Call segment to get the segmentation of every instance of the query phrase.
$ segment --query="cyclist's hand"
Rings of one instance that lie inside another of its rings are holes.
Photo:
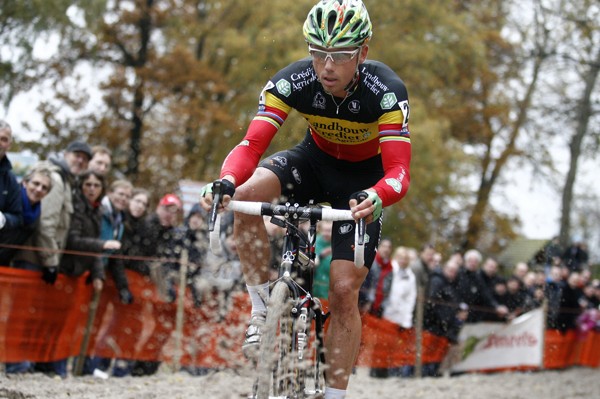
[[[367,224],[378,219],[381,215],[382,211],[382,202],[381,200],[375,191],[367,190],[352,194],[349,203],[354,219],[357,221],[364,217]],[[357,198],[358,194],[362,192],[367,193],[367,198],[359,204]]]
[[[222,195],[222,199],[219,208],[221,210],[228,204],[235,192],[235,186],[232,178],[228,179],[226,175],[226,177],[220,180],[223,184],[221,185]],[[200,204],[202,208],[209,212],[212,209],[213,201],[213,189],[214,181],[204,186],[201,192]]]

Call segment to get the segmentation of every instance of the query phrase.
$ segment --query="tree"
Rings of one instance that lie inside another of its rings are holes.
[[[594,115],[598,116],[598,109],[594,109],[593,95],[598,92],[598,75],[600,71],[600,31],[598,21],[600,14],[600,9],[597,4],[593,5],[586,1],[578,1],[564,4],[564,22],[571,26],[565,31],[571,33],[563,39],[572,41],[571,46],[565,46],[560,49],[559,55],[570,61],[579,81],[582,82],[580,91],[575,102],[573,123],[574,129],[569,142],[569,150],[570,160],[562,194],[562,204],[559,236],[562,245],[570,244],[571,220],[571,215],[573,208],[574,187],[577,174],[579,159],[584,155],[583,148],[586,137],[594,132],[597,137],[600,132],[596,127],[595,131],[590,129],[590,123]],[[597,140],[591,152],[594,155],[598,148]]]

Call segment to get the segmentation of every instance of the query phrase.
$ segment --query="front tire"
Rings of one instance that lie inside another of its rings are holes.
[[[271,293],[267,309],[267,315],[261,339],[257,369],[258,373],[257,394],[256,399],[269,399],[270,394],[275,397],[291,397],[294,386],[294,360],[291,355],[293,326],[294,322],[291,316],[292,300],[289,286],[281,281],[276,284]]]

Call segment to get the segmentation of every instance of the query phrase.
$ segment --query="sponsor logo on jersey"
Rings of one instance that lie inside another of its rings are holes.
[[[400,181],[396,179],[392,178],[389,178],[385,180],[386,184],[388,184],[395,192],[400,193],[402,188],[402,185]]]
[[[279,168],[279,169],[283,169],[286,167],[287,163],[287,158],[281,156],[277,156],[270,159],[269,162],[272,165]]]
[[[406,174],[406,172],[403,168],[397,179],[395,178],[389,178],[385,180],[386,184],[388,184],[395,192],[400,193],[402,189],[402,182]]]
[[[383,110],[388,110],[392,108],[397,103],[397,99],[395,94],[393,93],[386,93],[383,97],[381,101],[380,105]]]
[[[325,109],[326,107],[326,100],[324,96],[321,92],[317,92],[317,93],[314,98],[312,104],[313,108],[321,109]]]
[[[354,113],[358,113],[360,110],[360,102],[357,100],[353,100],[348,104],[348,108],[350,112]]]
[[[249,142],[248,140],[244,140],[242,141],[237,145],[240,146],[249,146]]]
[[[343,234],[342,235],[350,233],[353,230],[354,226],[353,224],[349,223],[345,223],[341,225],[338,230],[339,234]]]
[[[303,71],[294,73],[290,77],[292,84],[292,90],[295,91],[301,90],[302,88],[306,87],[311,83],[317,79],[316,72],[310,67]]]
[[[277,82],[276,87],[278,92],[282,95],[286,97],[288,97],[291,93],[291,85],[288,81],[284,79],[281,79]]]
[[[344,144],[365,142],[372,137],[370,127],[346,127],[335,121],[328,123],[321,123],[314,121],[316,122],[311,123],[312,128],[322,137],[332,142],[336,142]]]
[[[387,85],[380,81],[378,76],[373,74],[368,71],[366,67],[363,67],[361,73],[364,77],[364,83],[367,88],[372,92],[377,95],[382,92],[386,92],[390,90]]]
[[[292,173],[292,175],[297,184],[301,184],[302,180],[300,173],[297,169],[296,167],[292,167],[291,171]]]

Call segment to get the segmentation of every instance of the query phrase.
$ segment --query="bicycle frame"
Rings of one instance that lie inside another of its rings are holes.
[[[263,335],[261,339],[257,381],[254,385],[252,399],[302,399],[324,391],[325,370],[321,366],[325,364],[324,343],[323,333],[328,314],[324,312],[319,299],[312,296],[317,225],[319,221],[341,221],[353,220],[351,210],[345,210],[324,208],[310,204],[304,207],[288,203],[281,205],[262,202],[230,201],[226,208],[234,211],[259,216],[271,216],[271,222],[286,229],[283,240],[282,257],[277,280],[271,284],[271,297],[267,307],[267,317]],[[220,249],[219,219],[217,209],[220,199],[218,180],[213,187],[213,206],[209,222],[211,251],[218,253]],[[313,320],[315,328],[314,369],[311,373],[315,388],[311,390],[306,389],[307,372],[305,350],[310,347],[310,336]],[[355,236],[355,265],[360,268],[364,263],[364,243],[365,225],[364,220],[358,220]],[[303,221],[310,223],[307,234],[301,231],[300,225]],[[291,368],[284,360],[292,362]],[[275,396],[269,396],[271,391]]]

